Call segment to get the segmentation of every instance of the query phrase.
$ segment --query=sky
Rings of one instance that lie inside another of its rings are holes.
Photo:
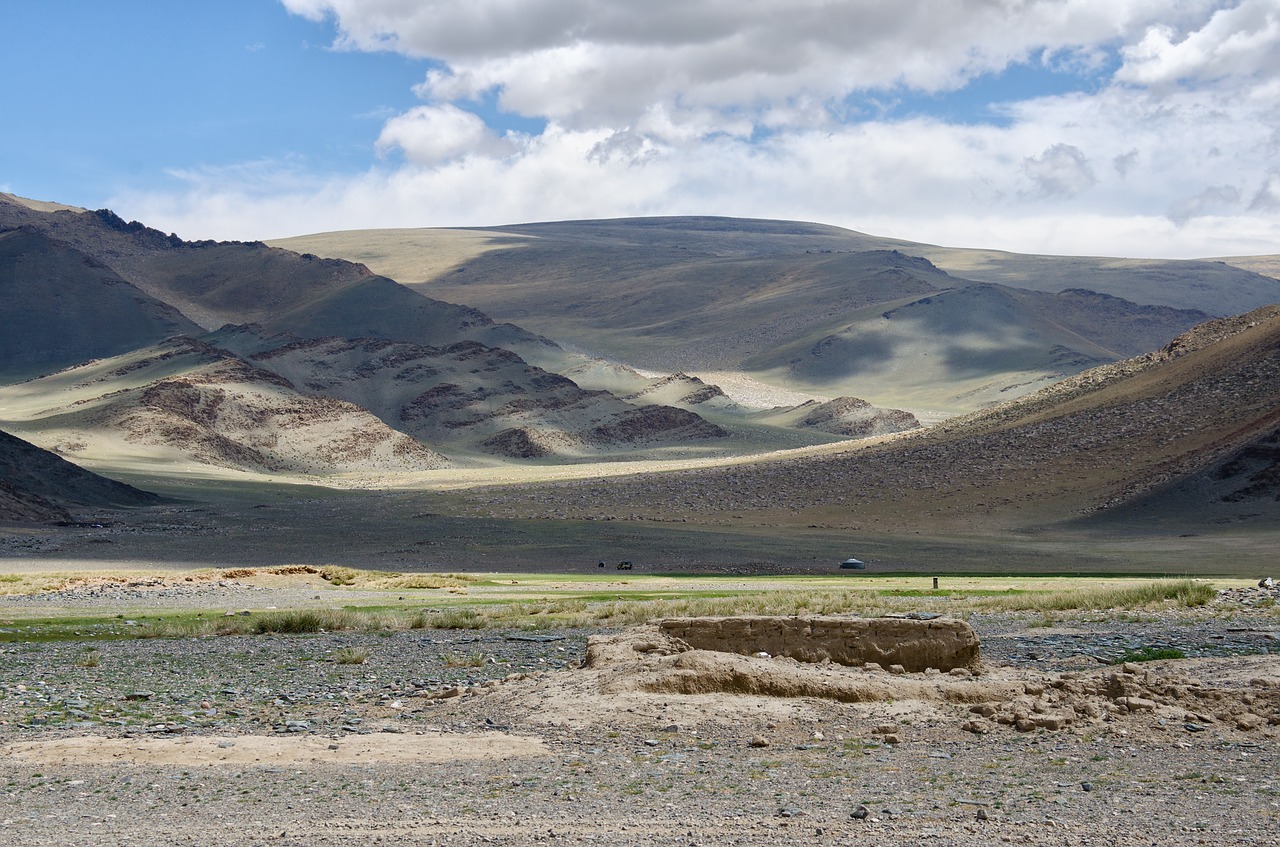
[[[550,220],[660,215],[716,215],[813,221],[914,241],[1022,252],[1179,258],[1280,253],[1280,2],[1273,0],[567,0],[5,0],[0,5],[0,192],[115,212],[184,237],[252,240],[343,229],[494,225]]]

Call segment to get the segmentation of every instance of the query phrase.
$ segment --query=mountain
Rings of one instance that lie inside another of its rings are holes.
[[[340,400],[301,393],[287,380],[211,344],[185,337],[175,337],[156,346],[90,363],[16,386],[0,387],[0,405],[8,410],[9,425],[70,455],[129,457],[136,462],[192,463],[257,472],[334,473],[377,470],[427,470],[447,465],[446,459],[403,433],[391,429],[363,408]]]
[[[143,506],[159,501],[155,495],[94,474],[6,432],[0,431],[0,521],[71,521],[69,508],[84,507],[98,508]]]
[[[0,232],[0,297],[6,306],[0,313],[0,382],[24,379],[94,358],[114,356],[174,335],[201,332],[200,328],[168,304],[151,297],[90,256],[29,229]]]
[[[883,305],[844,316],[850,322],[833,332],[801,338],[743,362],[743,368],[805,390],[858,391],[873,399],[919,407],[965,408],[1001,402],[1083,370],[1151,350],[1210,317],[1202,312],[1141,305],[1081,288],[1054,294],[983,283],[942,291],[883,309]]]
[[[1143,522],[1173,521],[1189,528],[1242,520],[1274,522],[1280,515],[1280,306],[1268,306],[1242,316],[1206,322],[1155,352],[1088,370],[1029,396],[863,449],[745,464],[729,469],[693,470],[558,487],[554,511],[572,517],[594,519],[624,513],[655,519],[742,525],[795,526],[815,525],[899,531],[926,528],[931,532],[1021,531],[1068,522],[1098,523],[1138,515]],[[546,496],[535,500],[513,490],[505,495],[504,514],[533,515],[548,510]]]
[[[169,305],[207,332],[228,324],[257,323],[269,331],[290,332],[307,337],[342,335],[437,343],[474,340],[491,345],[509,344],[554,348],[554,343],[510,325],[499,325],[478,310],[421,296],[359,264],[272,248],[258,242],[187,242],[135,222],[127,223],[108,210],[40,212],[0,195],[0,230],[22,228],[43,234],[47,239],[92,257],[155,299]]]
[[[468,304],[557,340],[561,345],[649,371],[694,373],[716,382],[724,371],[745,375],[769,385],[805,391],[825,399],[843,395],[947,416],[1019,396],[1081,370],[1160,346],[1198,322],[1280,301],[1280,280],[1215,261],[1202,262],[1034,256],[936,247],[815,224],[721,218],[651,218],[530,224],[470,230],[387,230],[319,234],[274,242],[284,247],[359,260],[432,297]]]
[[[40,380],[10,396],[12,403],[70,380],[81,393],[86,382],[106,381],[100,396],[79,396],[73,409],[59,395],[24,419],[1,407],[0,414],[35,439],[66,431],[66,443],[93,443],[98,450],[118,436],[133,455],[143,444],[181,460],[263,471],[334,473],[361,470],[419,470],[444,464],[440,449],[521,458],[564,457],[720,438],[727,432],[686,409],[623,401],[604,390],[586,390],[537,362],[580,366],[591,361],[515,325],[497,323],[476,309],[428,298],[351,262],[298,254],[257,243],[186,242],[105,211],[87,212],[0,196],[0,228],[13,256],[10,292],[16,299],[9,381],[72,367],[70,377]],[[235,339],[254,363],[217,344]],[[185,357],[154,345],[172,335]],[[626,390],[646,385],[647,379],[637,374],[619,384]],[[387,365],[398,356],[415,366],[412,372]],[[269,351],[260,342],[264,337],[290,349]],[[106,360],[104,367],[75,367],[89,359]]]
[[[649,403],[634,406],[605,391],[585,391],[569,378],[531,366],[511,351],[468,340],[440,347],[370,338],[337,338],[299,339],[264,336],[258,327],[226,329],[210,338],[313,393],[342,399],[370,410],[389,425],[420,440],[448,450],[489,453],[516,458],[542,458],[555,455],[581,455],[646,445],[720,438],[728,433],[687,410]]]

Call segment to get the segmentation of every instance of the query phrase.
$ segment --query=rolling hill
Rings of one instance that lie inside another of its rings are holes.
[[[1019,396],[1094,365],[1158,347],[1200,321],[1280,302],[1280,280],[1215,261],[1200,262],[1028,256],[918,244],[814,224],[717,218],[655,218],[532,224],[471,230],[396,230],[318,234],[274,242],[284,247],[359,260],[430,296],[471,305],[578,349],[647,371],[694,373],[716,383],[725,371],[823,398],[855,396],[883,406],[905,407],[936,419]]]
[[[693,470],[598,482],[563,483],[555,488],[555,512],[573,518],[602,519],[624,512],[650,519],[744,526],[833,527],[901,532],[928,527],[932,533],[982,533],[1114,521],[1119,514],[1148,527],[1161,520],[1189,529],[1241,521],[1275,523],[1280,509],[1280,306],[1269,306],[1241,316],[1208,322],[1182,335],[1158,351],[1086,371],[1021,399],[864,449],[744,464],[730,469]],[[549,508],[547,494],[528,500],[521,489],[501,493],[506,515],[535,516]],[[493,489],[483,502],[493,509]]]
[[[605,391],[585,391],[569,378],[531,366],[511,351],[466,341],[439,347],[369,338],[284,339],[265,337],[252,328],[227,329],[209,337],[313,393],[342,399],[370,410],[389,425],[420,440],[451,451],[488,453],[513,458],[543,458],[556,455],[585,455],[652,444],[721,438],[728,433],[688,410],[650,403],[634,406]]]
[[[295,245],[364,244],[399,274],[428,268],[433,276],[411,288],[350,262],[252,244],[187,243],[105,213],[36,209],[0,198],[0,221],[19,224],[4,240],[28,243],[63,273],[21,295],[30,303],[42,292],[126,292],[126,299],[178,323],[145,325],[131,351],[110,354],[91,345],[75,352],[96,359],[0,389],[0,417],[27,437],[75,456],[162,468],[201,464],[264,473],[340,474],[427,470],[458,462],[491,468],[512,461],[601,461],[632,455],[716,458],[877,435],[880,443],[594,486],[566,483],[564,514],[686,516],[693,522],[885,527],[1012,527],[1100,519],[1141,502],[1195,504],[1199,516],[1268,515],[1278,395],[1270,353],[1273,311],[1201,323],[1215,307],[1280,294],[1280,281],[1218,263],[1145,262],[1128,284],[1123,263],[944,251],[810,224],[699,218],[541,224],[485,230],[331,234]],[[691,361],[717,373],[801,391],[813,398],[801,403],[741,402],[686,366]],[[968,413],[913,435],[915,408]],[[509,492],[512,515],[536,513]],[[196,329],[159,341],[150,336],[194,325]],[[422,290],[455,298],[467,306],[421,295]]]
[[[511,458],[575,457],[717,439],[727,433],[686,407],[663,406],[641,398],[652,379],[626,369],[613,373],[611,386],[635,397],[625,402],[603,388],[588,391],[537,362],[591,369],[591,360],[512,324],[498,324],[476,309],[427,298],[359,265],[248,243],[188,242],[121,219],[108,211],[88,212],[0,196],[0,272],[11,302],[3,379],[10,382],[70,368],[72,383],[104,381],[100,396],[79,396],[73,409],[55,395],[38,410],[14,411],[25,399],[67,381],[58,375],[23,387],[0,404],[0,416],[31,438],[49,438],[133,457],[145,445],[173,459],[270,472],[332,473],[426,469],[443,465],[439,450]],[[192,361],[181,367],[171,350],[158,352],[155,345],[171,337],[197,360],[224,340],[236,339],[254,364],[219,346],[212,362]],[[291,347],[268,356],[263,337]],[[166,362],[158,376],[144,362]]]

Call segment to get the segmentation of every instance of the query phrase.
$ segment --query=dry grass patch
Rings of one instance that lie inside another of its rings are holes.
[[[344,647],[333,652],[333,659],[336,664],[347,665],[353,665],[364,664],[372,653],[368,648],[360,647]]]

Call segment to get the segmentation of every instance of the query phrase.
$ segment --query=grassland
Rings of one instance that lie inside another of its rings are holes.
[[[130,574],[29,573],[0,575],[0,587],[10,598],[0,609],[0,641],[129,639],[349,631],[370,632],[421,629],[516,629],[615,628],[679,616],[877,614],[931,612],[963,617],[976,613],[1028,613],[1049,616],[1060,612],[1118,614],[1191,609],[1207,615],[1219,588],[1247,586],[1240,580],[994,576],[948,576],[937,580],[906,575],[872,576],[719,577],[666,575],[479,574],[419,575],[349,569],[329,571],[276,569]],[[242,589],[244,599],[256,602],[223,612],[227,589]],[[147,592],[158,598],[174,591],[180,596],[158,611],[146,601]],[[209,585],[211,593],[191,592],[192,585]]]

